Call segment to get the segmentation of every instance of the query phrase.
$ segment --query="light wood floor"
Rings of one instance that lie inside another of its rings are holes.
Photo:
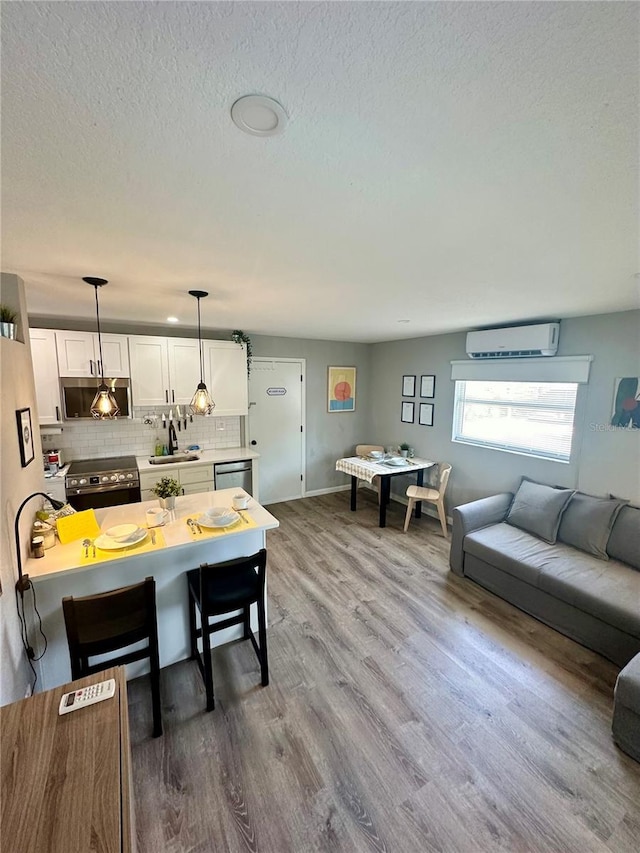
[[[375,496],[360,492],[358,513],[348,512],[348,492],[271,506],[282,527],[268,535],[269,636],[270,686],[261,689],[257,661],[248,641],[213,651],[217,709],[206,715],[203,687],[195,663],[184,662],[163,670],[164,737],[151,739],[150,698],[144,679],[129,684],[139,853],[229,851],[276,853],[319,851],[387,851],[395,853],[503,851],[634,851],[640,850],[640,766],[615,748],[609,731],[616,667],[471,583],[448,572],[448,548],[434,519],[413,520],[406,536],[401,533],[404,508],[392,503],[386,529],[378,529]]]

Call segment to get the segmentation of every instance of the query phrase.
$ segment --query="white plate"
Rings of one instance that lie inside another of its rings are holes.
[[[139,533],[135,536],[133,536],[125,542],[118,541],[105,534],[98,536],[94,541],[95,546],[101,550],[117,550],[127,548],[140,543],[146,538],[148,530],[140,528]]]
[[[241,519],[240,515],[231,509],[227,515],[212,519],[203,513],[197,519],[198,524],[203,527],[213,529],[230,527]]]
[[[410,464],[408,460],[404,458],[396,457],[392,457],[392,458],[385,460],[384,464],[393,467],[404,467]]]
[[[105,535],[115,540],[122,542],[127,542],[134,539],[140,530],[139,526],[135,524],[121,524],[109,528],[105,531]]]

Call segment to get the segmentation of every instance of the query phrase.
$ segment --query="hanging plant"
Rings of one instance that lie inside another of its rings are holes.
[[[247,369],[247,374],[250,375],[252,358],[253,354],[251,341],[250,337],[241,330],[235,330],[232,334],[232,340],[239,344],[244,344],[246,347]]]

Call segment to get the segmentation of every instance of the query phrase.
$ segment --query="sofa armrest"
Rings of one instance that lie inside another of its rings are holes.
[[[450,552],[450,568],[456,575],[463,576],[463,546],[465,535],[471,532],[503,521],[512,502],[513,494],[509,492],[496,495],[481,499],[453,508],[452,513],[452,540]]]

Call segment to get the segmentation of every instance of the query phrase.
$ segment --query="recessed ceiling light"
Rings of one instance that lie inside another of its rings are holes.
[[[170,316],[168,317],[167,318],[167,322],[172,323],[178,323],[179,321],[178,317]]]
[[[231,118],[238,128],[247,133],[258,136],[270,136],[280,134],[284,129],[287,122],[287,116],[282,106],[275,100],[266,96],[256,95],[241,96],[231,107]]]

